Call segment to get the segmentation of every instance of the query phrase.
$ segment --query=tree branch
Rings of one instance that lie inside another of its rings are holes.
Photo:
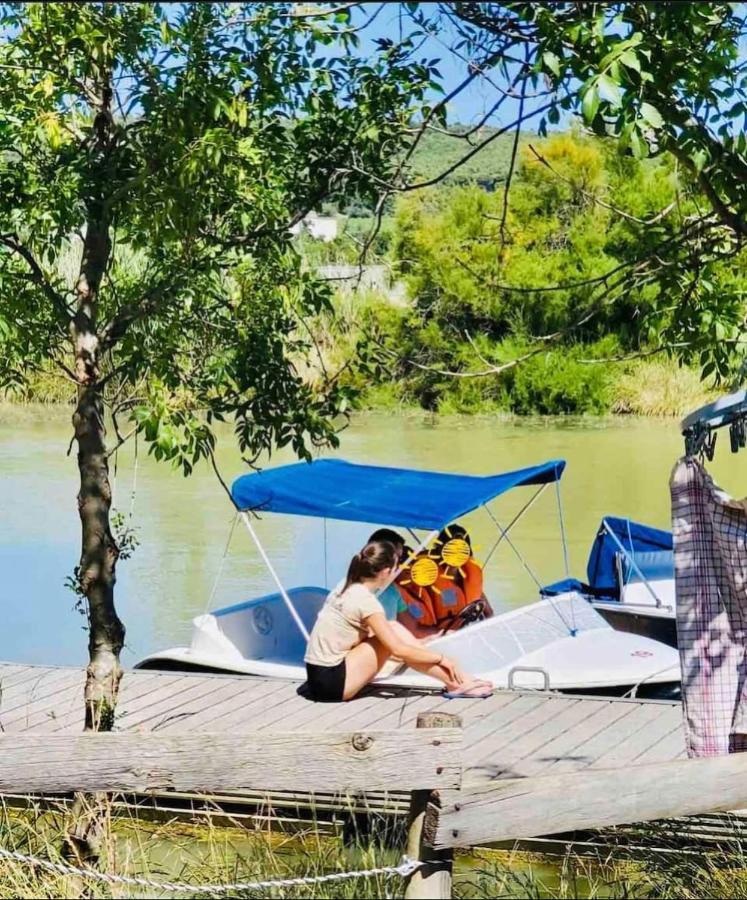
[[[69,324],[72,314],[63,296],[57,292],[47,277],[44,271],[30,250],[22,244],[14,234],[0,234],[0,244],[6,247],[24,259],[30,269],[33,282],[39,287],[50,301],[57,312],[63,324]]]

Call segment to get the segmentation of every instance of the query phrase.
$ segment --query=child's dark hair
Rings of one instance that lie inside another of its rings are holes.
[[[438,540],[442,546],[443,545],[452,539],[462,539],[466,541],[471,550],[472,547],[471,538],[467,530],[461,525],[457,523],[452,523],[439,533]]]
[[[363,549],[353,557],[350,564],[343,590],[347,590],[351,585],[359,583],[366,579],[374,578],[384,570],[395,566],[399,558],[394,544],[387,541],[369,541]]]
[[[368,543],[379,542],[388,542],[397,545],[399,544],[404,545],[405,541],[402,536],[392,529],[386,528],[380,528],[370,535],[368,539]]]

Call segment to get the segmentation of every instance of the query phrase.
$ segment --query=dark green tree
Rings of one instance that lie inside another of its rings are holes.
[[[90,659],[85,692],[87,729],[109,728],[121,674],[119,657],[126,631],[113,602],[119,549],[110,520],[109,455],[134,429],[142,434],[157,458],[174,461],[187,475],[198,460],[213,456],[216,420],[231,419],[242,453],[251,458],[289,443],[302,458],[312,445],[335,444],[335,419],[350,397],[317,360],[304,322],[328,303],[327,291],[302,269],[288,230],[331,196],[347,193],[370,200],[384,180],[433,77],[433,68],[414,60],[411,44],[383,42],[368,60],[356,54],[357,36],[347,9],[323,13],[291,3],[85,3],[5,3],[0,14],[0,389],[22,388],[31,373],[51,365],[76,388],[72,435],[77,447],[82,548],[75,576],[88,613]],[[105,422],[113,420],[116,435],[109,440]]]
[[[405,5],[416,29],[436,32],[442,42],[450,41],[453,53],[465,62],[468,73],[458,90],[478,76],[496,93],[486,119],[510,109],[506,125],[464,150],[464,163],[507,130],[515,130],[517,148],[520,128],[538,128],[540,132],[577,114],[587,128],[617,144],[620,152],[640,158],[668,153],[677,162],[680,196],[695,203],[696,211],[683,218],[679,204],[651,218],[643,236],[640,253],[601,287],[586,307],[579,305],[578,319],[585,323],[607,294],[607,284],[614,284],[617,297],[654,283],[660,287],[661,314],[651,316],[652,338],[686,361],[697,360],[705,377],[744,376],[745,299],[736,278],[732,287],[716,274],[720,266],[739,255],[747,230],[747,74],[743,50],[747,24],[744,5],[724,2],[553,2],[453,3]],[[506,227],[516,153],[501,191],[505,201],[497,241],[500,248],[511,240]],[[547,284],[537,290],[554,290],[557,285]]]

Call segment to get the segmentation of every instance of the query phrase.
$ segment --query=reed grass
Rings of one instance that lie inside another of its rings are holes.
[[[705,385],[701,380],[699,371],[693,368],[680,366],[673,360],[641,360],[619,373],[612,386],[612,413],[643,416],[680,417],[716,398],[719,392]]]
[[[178,896],[209,897],[198,885],[311,876],[392,865],[401,859],[401,828],[373,834],[330,835],[314,822],[284,830],[278,820],[267,817],[252,824],[225,825],[207,817],[196,824],[177,821],[155,822],[127,809],[111,808],[110,837],[103,847],[101,867],[105,871],[195,885],[194,893]],[[703,846],[687,840],[661,822],[638,834],[633,847],[611,835],[603,849],[584,855],[569,851],[554,857],[518,852],[482,850],[456,855],[453,897],[462,900],[537,898],[625,900],[629,898],[735,898],[747,896],[747,860],[736,825],[717,846]],[[176,896],[147,889],[96,884],[85,889],[85,882],[35,869],[27,864],[0,860],[0,898],[42,898],[48,900],[78,896],[110,898]],[[63,805],[12,809],[0,807],[0,846],[48,860],[61,861],[60,846],[67,813]],[[403,879],[381,877],[358,878],[340,883],[274,889],[262,892],[233,892],[230,897],[319,898],[323,900],[402,897]]]

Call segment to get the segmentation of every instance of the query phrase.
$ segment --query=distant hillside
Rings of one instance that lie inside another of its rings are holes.
[[[423,181],[437,177],[469,152],[473,145],[478,145],[495,133],[495,129],[484,128],[467,139],[430,131],[424,135],[413,157],[413,170]],[[498,137],[446,178],[446,183],[454,184],[479,183],[490,190],[504,179],[509,167],[512,147],[514,138],[513,134],[505,134]],[[527,134],[526,139],[522,139],[521,144],[530,138]]]
[[[429,131],[421,139],[411,161],[411,178],[418,182],[435,179],[496,132],[495,128],[484,128],[466,138]],[[505,179],[509,167],[514,136],[510,133],[499,136],[443,180],[446,185],[478,184],[488,190],[492,190]],[[342,214],[355,218],[369,218],[373,209],[357,197],[349,197],[341,201],[328,202],[323,209],[328,214]],[[520,145],[525,145],[531,137],[528,133],[520,139]],[[466,127],[454,126],[451,131],[467,131]]]

